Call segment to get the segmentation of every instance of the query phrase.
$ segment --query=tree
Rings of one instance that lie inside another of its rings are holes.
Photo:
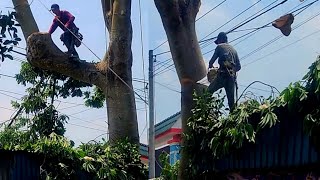
[[[94,63],[80,62],[76,64],[68,60],[68,58],[53,42],[48,33],[40,33],[27,0],[12,0],[17,14],[16,18],[21,26],[28,47],[27,56],[28,62],[34,67],[58,73],[89,84],[95,85],[101,89],[106,98],[109,128],[109,135],[111,142],[115,142],[120,139],[127,137],[133,142],[138,143],[139,139],[135,100],[132,85],[132,74],[131,70],[133,58],[131,48],[132,36],[131,13],[131,0],[101,0],[105,23],[109,31],[110,40],[109,47],[103,59],[98,63]]]
[[[166,32],[170,48],[181,86],[181,103],[182,125],[183,134],[184,133],[188,134],[188,129],[187,122],[191,114],[191,110],[194,105],[192,95],[195,90],[201,92],[202,86],[195,83],[206,76],[206,69],[200,49],[195,30],[195,19],[200,7],[201,1],[199,0],[154,0],[161,17],[164,28]],[[179,179],[188,179],[188,175],[185,170],[188,164],[188,153],[182,149],[180,164]],[[182,146],[186,145],[183,137],[182,142]]]
[[[13,60],[13,58],[9,53],[14,50],[12,45],[17,45],[19,41],[21,41],[17,34],[17,28],[15,27],[19,26],[14,19],[15,13],[15,12],[8,13],[8,15],[2,15],[0,11],[0,28],[1,26],[0,35],[0,61],[2,61],[2,62],[7,58]]]

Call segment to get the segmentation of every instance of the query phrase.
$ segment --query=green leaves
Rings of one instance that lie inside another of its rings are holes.
[[[177,161],[174,165],[170,165],[170,155],[165,152],[162,152],[159,157],[162,169],[161,172],[161,178],[165,180],[177,180],[178,178],[179,161]]]
[[[6,128],[6,130],[0,133],[0,148],[2,149],[16,151],[29,151],[27,152],[38,154],[39,158],[44,157],[44,160],[42,166],[42,174],[43,179],[49,178],[50,179],[77,179],[76,174],[77,172],[82,171],[87,172],[91,180],[92,179],[116,179],[131,180],[139,178],[143,179],[147,179],[147,168],[141,163],[138,146],[131,144],[125,139],[111,147],[107,142],[82,144],[79,148],[73,148],[70,141],[64,137],[53,133],[47,137],[43,137],[37,140],[29,138],[30,134],[26,132],[17,131],[11,128]]]
[[[259,124],[261,128],[263,128],[268,125],[269,125],[269,129],[270,128],[275,125],[277,121],[277,117],[276,114],[270,111],[271,112],[267,112],[262,118]]]
[[[6,58],[12,60],[13,60],[13,55],[12,57],[9,53],[13,50],[13,45],[18,45],[18,42],[22,39],[18,37],[17,32],[17,28],[13,26],[18,26],[17,22],[16,24],[15,22],[14,15],[15,17],[15,12],[11,12],[10,14],[9,11],[7,15],[2,15],[0,12],[0,29],[1,27],[0,34],[0,60],[3,62]]]
[[[309,71],[304,77],[302,82],[292,83],[282,91],[279,97],[270,97],[266,99],[261,98],[257,99],[249,99],[241,103],[228,115],[223,114],[220,96],[218,98],[214,98],[207,94],[200,95],[194,94],[195,106],[192,111],[192,115],[188,122],[189,133],[184,135],[186,142],[184,149],[191,155],[190,160],[190,169],[187,171],[195,178],[214,171],[215,164],[215,160],[222,158],[233,150],[241,147],[245,143],[256,143],[256,137],[263,128],[271,128],[283,119],[288,120],[287,118],[296,118],[303,119],[304,125],[304,129],[308,135],[312,136],[312,141],[316,147],[320,150],[319,142],[320,142],[320,65],[320,55],[317,60],[309,67]]]

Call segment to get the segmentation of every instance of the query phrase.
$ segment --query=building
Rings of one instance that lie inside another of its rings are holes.
[[[155,146],[156,168],[156,177],[160,176],[161,170],[161,165],[159,161],[159,155],[163,152],[170,154],[170,164],[174,164],[180,157],[179,152],[180,148],[181,134],[182,131],[181,126],[181,114],[182,113],[178,112],[159,123],[155,125]],[[143,163],[147,165],[148,163],[148,146],[144,144],[140,144],[140,149],[141,159]]]

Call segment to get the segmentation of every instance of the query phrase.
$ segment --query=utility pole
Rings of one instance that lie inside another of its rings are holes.
[[[154,100],[154,61],[153,50],[149,50],[149,139],[148,152],[149,152],[148,156],[149,164],[149,179],[155,178],[155,143],[154,130],[155,132],[154,125]]]

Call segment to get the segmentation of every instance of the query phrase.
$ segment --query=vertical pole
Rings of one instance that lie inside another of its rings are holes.
[[[149,147],[148,145],[149,156],[148,161],[149,159],[149,179],[155,178],[155,148],[154,125],[154,81],[154,65],[153,50],[149,50],[149,104]]]

